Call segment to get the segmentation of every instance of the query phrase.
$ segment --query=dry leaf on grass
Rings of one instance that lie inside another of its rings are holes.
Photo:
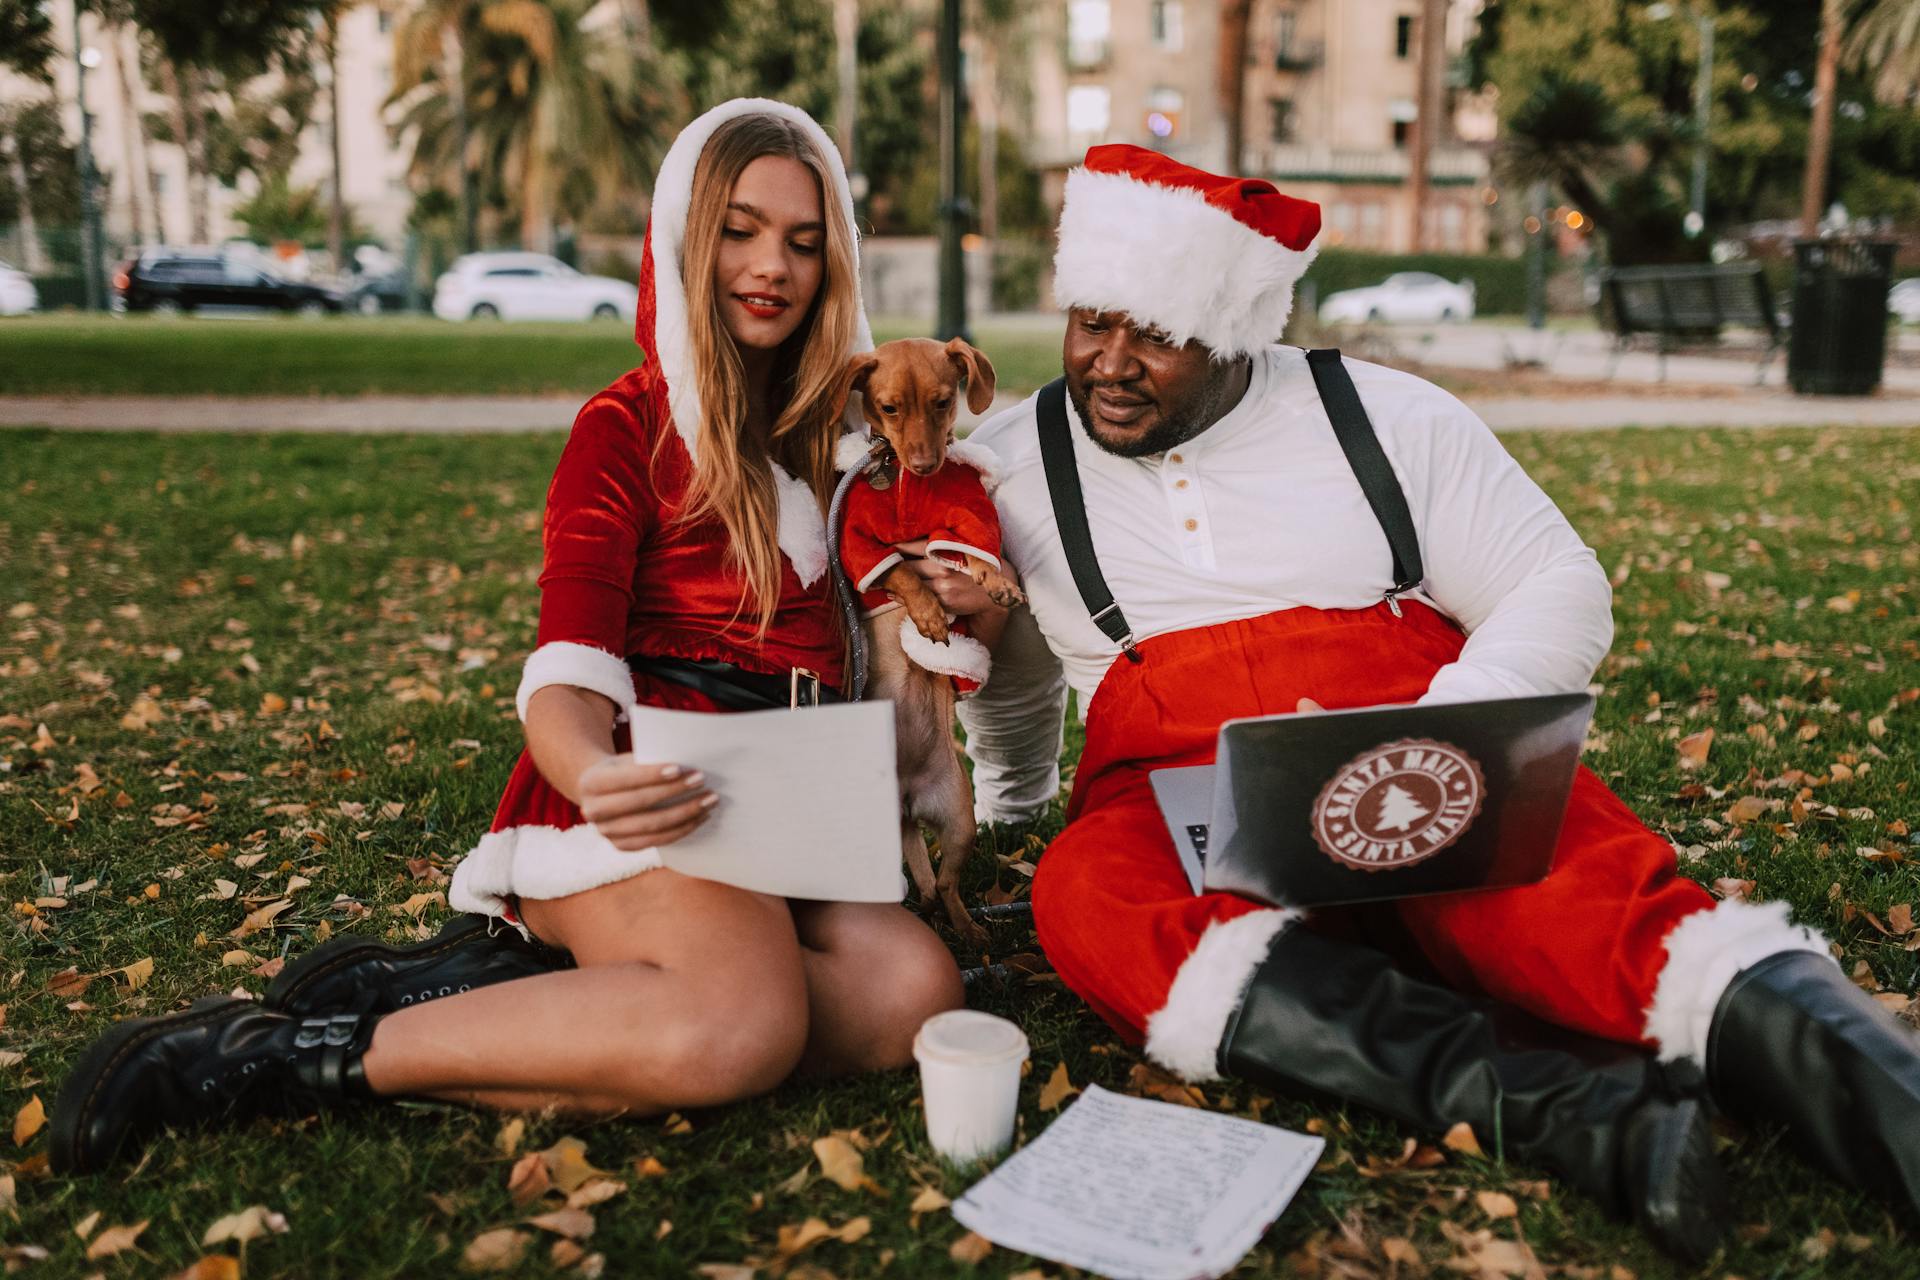
[[[136,991],[142,988],[151,978],[154,972],[155,962],[150,956],[139,960],[117,971],[125,977],[129,990]]]
[[[626,1183],[604,1178],[597,1178],[584,1183],[567,1197],[566,1205],[567,1209],[585,1209],[604,1202],[625,1192],[627,1188]]]
[[[13,1125],[13,1140],[16,1145],[23,1145],[42,1129],[46,1122],[44,1105],[36,1093],[20,1108],[15,1117]]]
[[[815,1217],[807,1219],[799,1225],[785,1224],[779,1227],[776,1248],[779,1261],[785,1261],[823,1241],[831,1239],[847,1244],[854,1244],[871,1232],[871,1220],[864,1215],[850,1219],[837,1228],[829,1226],[823,1219]]]
[[[73,1232],[76,1237],[83,1241],[89,1237],[97,1226],[103,1215],[101,1211],[94,1211],[81,1219],[73,1228]]]
[[[992,1243],[986,1238],[974,1232],[969,1231],[954,1242],[949,1249],[949,1255],[957,1261],[970,1265],[976,1265],[984,1260],[992,1251]]]
[[[231,1241],[243,1243],[272,1234],[286,1234],[290,1229],[286,1217],[262,1205],[257,1204],[221,1218],[208,1228],[202,1239],[203,1246],[212,1246]]]
[[[509,1195],[517,1209],[543,1196],[551,1189],[552,1183],[544,1154],[535,1152],[525,1155],[516,1162],[509,1175]]]
[[[268,903],[249,913],[240,925],[226,935],[237,940],[269,928],[277,916],[291,908],[294,904],[288,899],[280,899]]]
[[[609,1172],[592,1166],[586,1159],[586,1144],[578,1138],[563,1137],[545,1151],[537,1153],[544,1162],[553,1186],[569,1195],[590,1180],[607,1177]]]
[[[1080,1092],[1079,1088],[1071,1083],[1064,1062],[1057,1064],[1039,1096],[1038,1105],[1042,1111],[1052,1111],[1059,1107],[1067,1098]]]
[[[1476,1203],[1482,1212],[1492,1219],[1508,1218],[1517,1216],[1518,1206],[1514,1198],[1503,1192],[1484,1190],[1476,1193]]]
[[[532,1237],[523,1232],[510,1228],[500,1228],[485,1232],[473,1239],[462,1253],[461,1268],[471,1272],[505,1272],[516,1267],[531,1242]]]
[[[1471,1126],[1463,1121],[1455,1124],[1448,1130],[1443,1139],[1443,1144],[1446,1148],[1469,1155],[1480,1157],[1484,1155]]]
[[[886,1192],[864,1172],[863,1158],[846,1137],[836,1133],[813,1141],[812,1149],[820,1164],[823,1175],[845,1190],[865,1190],[884,1196]]]
[[[172,1276],[169,1280],[241,1280],[241,1270],[239,1258],[228,1254],[213,1254],[204,1257]]]
[[[694,1268],[695,1272],[705,1280],[755,1280],[758,1268],[745,1264],[723,1263],[703,1263]]]
[[[134,1243],[147,1227],[150,1220],[144,1220],[132,1225],[110,1227],[100,1232],[89,1245],[85,1255],[88,1261],[115,1255],[134,1247]]]
[[[524,1118],[516,1116],[508,1120],[502,1127],[495,1139],[495,1147],[502,1155],[511,1157],[517,1154],[526,1126]]]
[[[583,1209],[573,1208],[564,1208],[526,1219],[526,1224],[569,1239],[579,1240],[588,1238],[594,1233],[595,1219]]]
[[[643,1180],[666,1176],[668,1172],[667,1168],[656,1156],[648,1155],[633,1162],[636,1176]]]
[[[1687,771],[1699,770],[1706,762],[1715,736],[1714,729],[1708,728],[1678,740],[1676,744],[1681,769]]]
[[[951,1202],[941,1191],[931,1186],[922,1186],[909,1206],[910,1218],[910,1227],[917,1230],[922,1216],[948,1208]]]

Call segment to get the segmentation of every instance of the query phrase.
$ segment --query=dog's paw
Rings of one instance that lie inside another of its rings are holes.
[[[950,637],[950,627],[945,612],[936,601],[932,608],[916,608],[910,603],[908,607],[909,616],[915,628],[924,638],[933,643],[945,643]]]
[[[998,605],[1009,608],[1027,602],[1024,593],[1010,580],[1002,578],[983,584],[990,598]]]

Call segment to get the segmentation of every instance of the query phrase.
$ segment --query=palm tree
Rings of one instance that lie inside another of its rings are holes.
[[[1910,103],[1920,91],[1920,0],[1852,0],[1849,31],[1844,43],[1843,56],[1854,66],[1873,74],[1875,95],[1885,102],[1901,104]]]
[[[427,182],[471,163],[490,191],[517,206],[523,248],[550,249],[556,215],[576,218],[611,211],[642,189],[655,156],[664,110],[645,88],[642,53],[628,40],[625,22],[593,0],[426,0],[396,31],[394,100],[406,103],[401,128],[415,133],[412,171]],[[451,29],[460,43],[459,66],[440,55],[443,35]]]

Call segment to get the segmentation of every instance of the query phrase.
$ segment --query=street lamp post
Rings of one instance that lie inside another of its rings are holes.
[[[963,189],[963,110],[960,79],[961,0],[943,0],[938,54],[939,65],[940,210],[937,338],[967,337],[964,258],[962,239],[968,208]]]
[[[1696,8],[1694,13],[1700,44],[1700,61],[1694,84],[1695,130],[1696,134],[1690,188],[1689,210],[1683,227],[1689,238],[1697,238],[1705,229],[1705,205],[1708,162],[1708,137],[1711,115],[1712,82],[1715,51],[1715,25],[1713,15],[1704,8]],[[1650,19],[1663,20],[1676,16],[1675,6],[1664,2],[1651,5],[1645,12]]]
[[[74,0],[72,11],[76,69],[76,95],[80,116],[80,141],[78,159],[82,206],[83,265],[86,309],[103,310],[103,269],[100,220],[97,191],[97,175],[91,149],[91,116],[86,99],[86,75],[89,70],[98,67],[102,59],[98,50],[84,45],[82,40],[80,0]]]

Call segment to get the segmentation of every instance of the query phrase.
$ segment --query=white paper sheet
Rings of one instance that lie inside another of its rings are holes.
[[[892,708],[889,702],[864,702],[799,709],[721,714],[693,713],[640,706],[628,708],[635,760],[650,763],[671,763],[706,772],[706,785],[721,799],[713,815],[697,832],[662,849],[664,865],[690,875],[787,898],[896,903],[904,896]]]
[[[1324,1140],[1213,1112],[1118,1095],[1092,1085],[1048,1129],[957,1200],[951,1210],[960,1223],[997,1244],[1120,1280],[1197,1280],[1222,1275],[1242,1259],[1291,1200],[1319,1158]]]

